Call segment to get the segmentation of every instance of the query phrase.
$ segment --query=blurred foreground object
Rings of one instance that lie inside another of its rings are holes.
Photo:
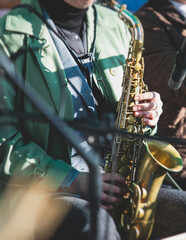
[[[118,3],[123,4],[127,4],[127,9],[130,11],[134,13],[136,11],[144,4],[147,3],[148,0],[119,0]]]
[[[20,3],[20,0],[0,0],[0,9],[3,8],[9,9]]]
[[[1,214],[0,223],[0,239],[3,240],[13,239],[16,240],[30,240],[34,239],[34,231],[40,232],[45,240],[49,239],[58,226],[63,220],[69,210],[68,206],[62,207],[62,200],[60,203],[60,207],[58,202],[52,202],[49,195],[43,192],[36,190],[34,187],[29,189],[12,187],[8,187],[5,191],[0,203],[0,210]],[[55,225],[47,225],[45,229],[42,228],[42,224],[35,225],[36,218],[42,219],[46,219],[46,212],[47,214],[47,219],[50,219],[50,223],[55,221]],[[42,211],[40,210],[42,202]],[[45,213],[45,216],[42,215]],[[45,201],[42,200],[45,199]]]
[[[20,2],[20,0],[0,0],[0,18],[4,16],[9,10],[10,9],[19,4]]]

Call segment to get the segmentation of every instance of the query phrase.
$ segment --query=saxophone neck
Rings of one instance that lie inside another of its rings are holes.
[[[118,12],[119,17],[127,23],[129,27],[129,29],[132,35],[132,39],[134,40],[138,40],[144,42],[144,31],[141,23],[137,16],[136,16],[126,9],[126,5],[120,5],[117,1],[113,0],[110,0],[108,4],[109,4],[109,6]]]
[[[144,49],[143,44],[144,44],[143,41],[139,40],[134,40],[132,45],[133,45],[131,54],[131,58],[135,59],[136,61],[136,63],[139,63],[140,62],[142,58],[142,54]]]
[[[144,49],[144,33],[142,25],[140,21],[136,16],[126,9],[126,5],[120,5],[117,1],[113,0],[109,0],[111,1],[102,1],[102,5],[104,5],[108,6],[113,9],[117,11],[118,13],[119,18],[127,24],[130,32],[131,34],[131,52],[129,52],[129,57],[136,60],[136,61],[134,62],[139,63],[142,57],[142,53]]]

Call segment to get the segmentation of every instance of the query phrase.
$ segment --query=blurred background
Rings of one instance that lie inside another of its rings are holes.
[[[118,0],[118,3],[121,4],[127,4],[127,9],[132,12],[134,13],[136,11],[144,4],[149,1],[147,0]]]
[[[9,9],[10,9],[16,5],[19,4],[20,0],[0,0],[0,17],[1,17],[9,11]]]
[[[145,3],[149,0],[118,0],[118,3],[121,4],[127,4],[127,9],[132,12],[134,13],[136,11]],[[9,10],[10,9],[16,5],[20,3],[20,0],[0,0],[0,17],[1,17],[6,14]]]

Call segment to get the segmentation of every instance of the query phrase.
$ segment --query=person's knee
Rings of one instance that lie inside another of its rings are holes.
[[[71,197],[64,197],[58,196],[50,199],[50,205],[44,208],[48,203],[47,199],[42,203],[37,216],[36,223],[35,239],[38,240],[56,240],[61,239],[62,236],[64,240],[71,240],[76,239],[86,240],[89,236],[92,231],[91,227],[92,227],[91,223],[90,206],[88,202],[82,199],[75,198]],[[119,233],[118,233],[114,222],[111,216],[103,209],[99,208],[97,215],[97,239],[102,240],[119,240],[120,238]],[[56,209],[57,215],[49,216],[49,210],[54,208]],[[59,219],[59,213],[63,215],[63,217]],[[65,210],[65,216],[64,213],[64,208]]]

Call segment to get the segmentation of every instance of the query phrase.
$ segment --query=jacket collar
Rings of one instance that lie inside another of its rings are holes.
[[[22,7],[14,9],[7,15],[5,29],[8,31],[21,33],[28,34],[28,35],[36,37],[38,39],[42,39],[43,33],[44,29],[45,31],[46,26],[39,17],[36,17],[35,13],[34,13],[30,11],[28,15],[28,12],[29,10],[25,8],[20,8]],[[21,3],[24,4],[31,6],[33,8],[37,11],[42,15],[42,10],[39,4],[39,1],[30,0],[26,1],[27,0],[22,0]]]
[[[37,17],[35,13],[31,12],[28,15],[28,9],[21,8],[17,8],[10,12],[7,17],[6,22],[5,29],[8,31],[21,33],[30,35],[38,39],[45,39],[47,43],[47,39],[45,34],[47,30],[48,31],[47,27],[43,21],[38,17]],[[93,41],[94,35],[94,30],[95,16],[93,7],[90,7],[87,12],[87,38],[88,50],[92,49],[91,48],[91,45]],[[39,1],[31,0],[22,0],[20,4],[25,4],[29,5],[42,15],[43,15],[43,12],[39,3]],[[105,26],[100,27],[98,22],[97,27],[97,32],[101,32],[103,28],[104,29],[107,29],[111,27],[112,23],[108,22],[110,21],[105,21]],[[96,8],[100,7],[96,5]],[[19,13],[20,11],[20,14],[16,14]]]
[[[36,17],[35,13],[30,12],[30,14],[28,14],[28,9],[24,8],[17,8],[10,12],[7,16],[5,30],[9,31],[27,34],[31,36],[33,36],[39,39],[43,39],[43,31],[47,28],[45,24],[39,17]],[[94,35],[94,12],[92,7],[91,6],[87,12],[87,20],[88,20],[87,24],[87,28],[89,32],[88,36],[88,45],[90,48]],[[44,15],[43,14],[39,1],[29,0],[22,0],[20,4],[24,4],[29,5],[42,15]],[[17,15],[17,14],[20,10],[21,9],[21,14]]]
[[[30,47],[33,51],[42,70],[46,80],[46,82],[51,93],[52,98],[55,106],[58,112],[60,108],[60,97],[61,93],[60,90],[62,85],[67,86],[67,80],[64,71],[62,70],[60,74],[58,70],[60,69],[64,69],[60,60],[59,55],[52,40],[46,25],[43,21],[32,12],[28,13],[29,9],[18,8],[11,11],[7,16],[6,23],[5,27],[7,31],[16,32],[26,34],[34,37],[29,39],[28,43]],[[88,45],[88,49],[90,50],[93,40],[94,36],[94,17],[95,19],[94,11],[92,7],[90,7],[87,13],[87,25],[88,37],[87,41]],[[51,60],[49,55],[45,55],[41,60],[41,51],[48,47],[48,52],[52,52],[56,60],[59,64],[57,71],[53,69],[56,68],[50,64]],[[21,3],[29,5],[39,12],[39,13],[43,15],[43,13],[38,1],[30,0],[22,0]],[[48,69],[48,71],[53,73],[52,75],[53,81],[51,78],[45,69]],[[45,63],[43,63],[42,59],[45,59]],[[58,82],[58,86],[53,83]],[[62,79],[60,75],[63,75]]]

